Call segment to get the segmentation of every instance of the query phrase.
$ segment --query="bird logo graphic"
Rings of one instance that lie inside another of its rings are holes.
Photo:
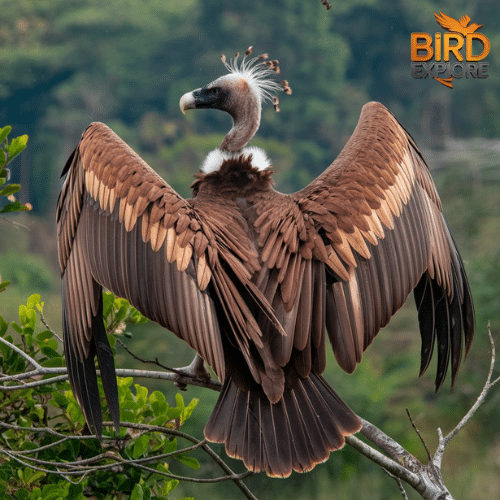
[[[458,20],[441,12],[434,12],[436,21],[446,32],[436,32],[433,36],[425,32],[415,32],[411,34],[411,59],[412,77],[417,79],[430,77],[452,90],[455,79],[465,78],[482,79],[489,77],[487,73],[489,64],[485,59],[490,52],[491,44],[488,37],[478,31],[483,25],[472,23],[469,15],[462,15]]]
[[[474,23],[468,26],[471,18],[467,15],[462,16],[458,21],[450,16],[444,14],[440,11],[439,15],[435,13],[434,14],[438,23],[445,29],[451,32],[456,32],[462,34],[464,37],[482,27],[481,25]]]
[[[465,37],[469,34],[473,33],[483,26],[476,23],[469,24],[470,20],[470,16],[466,15],[462,16],[458,21],[452,17],[444,14],[440,11],[439,15],[435,13],[434,14],[437,21],[443,28],[451,32],[459,33]],[[453,88],[453,76],[446,78],[433,77],[440,83],[450,88]]]
[[[483,26],[482,24],[471,23],[473,24],[467,26],[470,22],[470,18],[467,14],[458,20],[439,11],[439,15],[434,12],[434,16],[436,16],[436,20],[444,29],[452,32],[453,33],[459,33],[465,37]],[[440,83],[451,89],[453,88],[453,76],[446,78],[438,78],[436,75],[434,78]]]

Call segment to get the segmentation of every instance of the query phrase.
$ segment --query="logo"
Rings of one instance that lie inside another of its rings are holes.
[[[488,77],[488,62],[484,61],[490,50],[490,40],[483,34],[476,31],[483,26],[475,23],[469,24],[471,19],[467,14],[457,20],[440,12],[439,15],[434,13],[436,20],[441,27],[448,31],[444,33],[436,32],[433,39],[429,33],[411,33],[411,77],[418,79],[431,77],[449,88],[453,88],[453,79],[470,78],[484,79]]]

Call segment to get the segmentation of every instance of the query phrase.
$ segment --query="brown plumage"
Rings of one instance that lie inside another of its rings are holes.
[[[249,469],[283,477],[294,471],[306,471],[328,458],[329,452],[344,446],[344,437],[361,429],[361,422],[322,377],[326,362],[326,331],[340,367],[352,373],[367,347],[414,290],[422,335],[421,373],[427,368],[436,343],[438,352],[437,389],[442,385],[450,362],[453,384],[462,357],[470,348],[474,334],[473,306],[463,265],[443,216],[439,199],[428,168],[412,139],[383,105],[371,102],[363,107],[357,128],[337,159],[311,184],[293,195],[278,194],[272,187],[271,170],[255,168],[254,150],[232,150],[223,146],[214,154],[217,162],[198,174],[193,186],[193,198],[184,200],[103,123],[91,124],[64,168],[66,178],[57,207],[59,257],[62,275],[64,341],[71,386],[90,426],[100,435],[102,423],[94,361],[97,356],[107,400],[116,426],[120,423],[113,360],[102,322],[102,286],[127,299],[144,314],[182,338],[212,367],[224,386],[204,432],[209,441],[224,442],[228,454],[243,459]],[[259,85],[259,75],[251,77],[232,66],[229,83],[219,78],[216,93],[211,84],[182,98],[181,108],[235,106]],[[257,108],[246,112],[243,120],[260,119],[261,95]],[[235,128],[241,131],[237,109],[232,112]],[[256,124],[250,124],[244,144],[252,137]],[[218,92],[220,100],[208,102]],[[239,94],[232,92],[236,80]]]

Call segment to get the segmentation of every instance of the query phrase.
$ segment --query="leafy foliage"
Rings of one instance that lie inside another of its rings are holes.
[[[0,196],[6,197],[10,202],[6,204],[0,209],[0,214],[4,213],[8,213],[31,209],[30,205],[22,205],[15,199],[14,194],[21,190],[21,184],[6,184],[10,178],[10,170],[6,168],[7,164],[11,162],[15,158],[25,149],[28,140],[28,136],[24,135],[14,138],[9,142],[8,136],[12,129],[10,125],[0,128]]]
[[[14,194],[21,190],[20,184],[7,184],[10,178],[10,170],[6,168],[9,163],[25,149],[28,139],[27,135],[15,137],[9,143],[8,136],[12,129],[11,125],[0,128],[0,214],[4,214],[31,209],[30,204],[22,205],[15,199]],[[10,284],[10,281],[3,281],[3,283],[0,275],[0,292],[4,291],[6,287]],[[2,197],[6,197],[8,202],[2,205]]]
[[[4,379],[0,399],[0,494],[4,498],[29,499],[84,499],[89,492],[97,499],[123,498],[160,499],[168,498],[180,481],[170,473],[170,462],[175,460],[191,469],[197,469],[200,463],[190,452],[192,448],[181,448],[179,440],[185,436],[179,430],[190,417],[197,403],[195,398],[187,405],[180,394],[176,395],[174,405],[169,404],[160,391],[151,392],[128,377],[118,381],[122,426],[118,436],[111,429],[105,435],[102,443],[88,434],[83,416],[65,377],[52,374],[63,371],[64,364],[58,336],[44,325],[43,304],[38,294],[29,297],[26,303],[19,306],[19,319],[9,323],[0,315],[0,369]],[[113,330],[112,340],[124,333],[126,325],[146,322],[139,312],[122,300],[106,292],[104,304],[107,328]],[[39,383],[19,382],[19,374],[25,374],[31,379],[41,379]],[[35,377],[29,373],[30,369],[39,374]]]

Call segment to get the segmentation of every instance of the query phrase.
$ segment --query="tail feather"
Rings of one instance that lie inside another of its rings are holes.
[[[361,421],[328,385],[322,377],[312,374],[306,378],[297,378],[293,388],[285,390],[282,398],[275,404],[271,403],[262,390],[254,391],[246,391],[239,389],[231,379],[227,379],[211,416],[205,428],[205,436],[209,441],[225,443],[226,453],[230,456],[242,459],[248,469],[255,471],[264,471],[271,477],[288,477],[292,471],[305,472],[327,459],[331,451],[341,448],[345,442],[344,436],[360,431]]]

